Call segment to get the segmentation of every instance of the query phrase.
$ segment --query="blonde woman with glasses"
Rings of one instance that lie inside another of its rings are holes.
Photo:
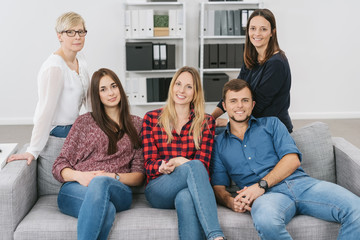
[[[69,12],[61,15],[57,20],[55,29],[60,46],[55,52],[51,54],[43,64],[40,69],[37,80],[38,84],[38,100],[34,116],[34,124],[30,144],[25,153],[15,154],[9,157],[8,162],[16,160],[26,160],[29,166],[33,160],[38,158],[38,171],[40,179],[42,174],[51,175],[51,168],[72,125],[77,118],[80,110],[83,104],[89,109],[87,102],[87,91],[89,84],[89,75],[87,65],[83,55],[78,53],[83,49],[87,32],[84,20],[79,14],[73,12]],[[45,189],[58,189],[59,185],[55,179],[53,183],[46,183],[50,186],[43,186]],[[41,190],[42,186],[39,185],[41,194]]]

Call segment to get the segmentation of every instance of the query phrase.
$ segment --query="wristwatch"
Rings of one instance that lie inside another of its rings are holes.
[[[259,187],[265,190],[265,193],[268,189],[268,184],[266,180],[262,179],[258,182]]]
[[[117,172],[116,174],[115,172],[115,179],[119,181],[120,181],[120,177]]]

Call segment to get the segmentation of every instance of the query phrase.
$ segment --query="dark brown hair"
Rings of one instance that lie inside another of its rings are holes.
[[[252,90],[250,86],[245,80],[239,79],[233,79],[229,81],[224,85],[222,93],[222,97],[225,103],[226,95],[226,93],[229,91],[233,91],[237,92],[245,88],[247,88],[250,90],[251,94],[252,100],[254,100],[254,96]]]
[[[250,23],[253,18],[257,16],[262,16],[270,23],[272,36],[271,36],[265,52],[265,58],[259,63],[261,64],[265,63],[275,52],[279,51],[282,56],[285,57],[285,53],[280,49],[277,38],[276,23],[275,18],[272,12],[268,9],[256,9],[251,15],[247,21],[246,32],[246,36],[244,54],[244,61],[247,68],[250,69],[254,68],[258,62],[258,54],[256,49],[250,41],[249,33],[249,29]]]
[[[103,132],[107,135],[109,140],[108,151],[108,155],[114,154],[117,150],[117,142],[126,134],[128,135],[132,144],[134,148],[141,148],[141,141],[136,129],[132,121],[130,113],[128,100],[124,90],[119,79],[115,73],[109,69],[101,68],[93,74],[91,81],[90,91],[92,108],[92,112],[91,114],[97,124]],[[104,106],[100,99],[99,91],[99,87],[100,81],[104,76],[108,76],[113,79],[115,83],[118,87],[120,92],[121,99],[118,105],[120,112],[119,116],[119,120],[120,126],[115,122],[106,114]]]

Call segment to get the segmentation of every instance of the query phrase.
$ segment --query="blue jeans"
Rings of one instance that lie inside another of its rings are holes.
[[[130,208],[132,200],[132,192],[129,187],[113,178],[103,176],[99,176],[94,178],[87,187],[81,185],[77,182],[66,182],[61,188],[58,197],[58,205],[61,212],[68,215],[78,218],[77,234],[79,239],[89,240],[92,239],[107,239],[113,223],[115,219],[116,212],[126,210]]]
[[[66,138],[72,126],[73,125],[67,125],[65,126],[57,126],[51,130],[50,135],[51,136],[62,138]]]
[[[269,191],[254,201],[252,208],[251,213],[255,227],[261,239],[292,239],[285,227],[288,222],[297,214],[308,215],[322,220],[341,223],[341,227],[338,236],[338,240],[348,240],[359,239],[360,233],[360,198],[354,194],[342,187],[333,183],[322,181],[306,176],[292,180],[283,182],[269,189]]]
[[[224,236],[218,221],[217,208],[214,194],[210,184],[208,174],[203,164],[198,160],[193,160],[183,164],[175,169],[170,175],[163,175],[149,182],[145,190],[145,195],[152,207],[166,209],[176,209],[178,218],[179,239],[215,239],[213,238]]]

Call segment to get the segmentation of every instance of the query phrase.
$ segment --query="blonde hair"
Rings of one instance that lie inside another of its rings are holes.
[[[177,122],[177,116],[175,108],[175,104],[173,100],[173,89],[175,82],[181,73],[186,72],[190,73],[192,75],[194,88],[194,95],[192,100],[190,104],[194,111],[194,116],[189,132],[189,136],[192,135],[196,149],[200,149],[200,145],[202,134],[203,127],[207,127],[206,120],[205,122],[204,95],[203,90],[201,85],[200,76],[197,70],[192,67],[184,66],[177,71],[173,77],[170,84],[168,93],[168,97],[165,105],[159,117],[158,122],[160,127],[164,128],[167,136],[167,143],[171,142],[173,138],[172,131]]]
[[[61,33],[61,32],[69,29],[77,25],[82,24],[84,28],[84,30],[86,30],[85,23],[84,19],[78,14],[74,12],[67,12],[58,17],[56,23],[55,29],[57,33]]]

